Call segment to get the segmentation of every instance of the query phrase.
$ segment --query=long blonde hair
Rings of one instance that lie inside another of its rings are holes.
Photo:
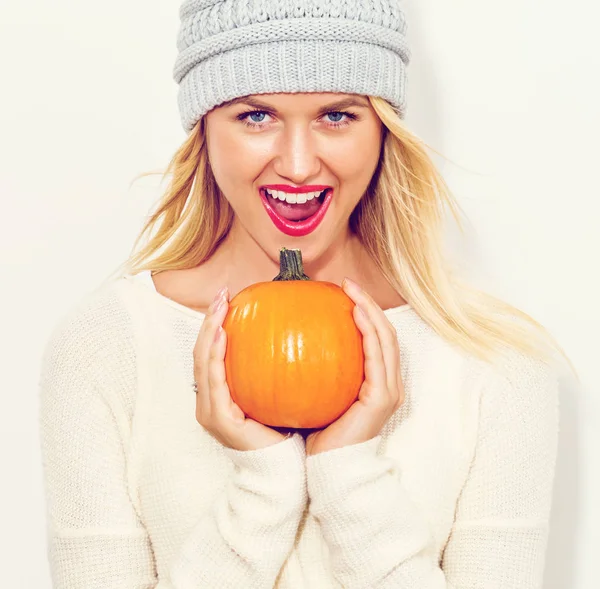
[[[365,194],[350,217],[350,225],[386,279],[432,329],[444,339],[486,361],[496,361],[501,353],[513,349],[546,362],[550,361],[556,351],[573,367],[563,350],[546,328],[521,310],[462,281],[444,258],[442,245],[444,213],[448,209],[462,232],[461,209],[426,151],[427,145],[407,129],[402,119],[391,105],[382,98],[369,96],[370,103],[384,125],[385,135],[378,167]],[[171,180],[157,208],[148,219],[134,243],[130,256],[117,272],[137,273],[146,270],[159,271],[191,268],[208,260],[230,229],[233,219],[233,210],[217,186],[208,160],[205,136],[205,121],[202,117],[173,157],[163,176],[171,175]],[[147,234],[148,242],[137,252],[138,244]]]

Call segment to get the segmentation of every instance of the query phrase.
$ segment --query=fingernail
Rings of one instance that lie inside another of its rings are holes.
[[[214,341],[216,343],[218,342],[220,338],[223,331],[223,327],[219,326],[218,327],[215,334]]]
[[[214,298],[213,302],[217,302],[225,293],[227,289],[227,286],[224,286],[218,291]]]
[[[228,288],[225,286],[218,291],[213,300],[209,308],[209,314],[214,313],[219,307],[219,303],[226,299],[225,295]]]
[[[227,301],[227,300],[223,295],[218,301],[216,305],[215,312],[215,313],[221,310],[224,306]]]
[[[351,289],[355,289],[356,291],[360,291],[360,287],[353,281],[349,278],[345,277],[343,281],[342,286],[346,285],[350,287]]]

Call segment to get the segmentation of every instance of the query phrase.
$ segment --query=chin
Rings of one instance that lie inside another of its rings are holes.
[[[302,260],[306,275],[312,278],[309,271],[311,267],[322,262],[327,255],[332,253],[332,247],[340,233],[340,225],[345,225],[349,232],[349,217],[337,220],[331,218],[331,214],[337,211],[333,207],[329,212],[329,218],[325,217],[320,225],[309,234],[301,236],[291,236],[281,231],[267,219],[267,226],[257,230],[256,239],[265,253],[272,259],[275,264],[279,265],[281,248],[294,249],[300,249],[302,256]]]
[[[300,249],[302,257],[302,261],[305,274],[311,279],[315,279],[311,273],[315,270],[315,267],[320,267],[324,259],[331,250],[332,244],[330,240],[321,238],[314,234],[313,235],[295,239],[285,235],[281,235],[280,241],[266,250],[274,262],[278,265],[280,260],[280,251],[282,247],[289,249]]]

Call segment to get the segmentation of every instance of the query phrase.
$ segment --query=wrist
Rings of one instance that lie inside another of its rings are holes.
[[[327,443],[321,443],[318,439],[313,442],[311,441],[307,441],[306,446],[306,456],[314,456],[323,453],[361,445],[377,437],[377,433],[370,435],[366,435],[354,437],[351,439],[341,439],[325,442]]]
[[[335,503],[347,497],[356,486],[361,486],[394,470],[395,466],[388,457],[379,453],[382,437],[377,436],[365,442],[332,450],[307,457],[306,462],[307,486],[309,495],[316,500],[315,509],[320,510],[319,505]]]
[[[224,451],[236,467],[241,470],[252,471],[261,476],[283,475],[291,477],[295,476],[304,477],[306,453],[304,441],[301,435],[297,433],[286,437],[282,435],[280,441],[260,448],[242,450],[225,447]]]

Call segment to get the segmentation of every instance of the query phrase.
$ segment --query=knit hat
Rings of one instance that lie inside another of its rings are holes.
[[[188,133],[203,115],[218,105],[238,97],[261,93],[336,92],[379,96],[390,102],[400,116],[404,117],[406,106],[406,68],[411,57],[406,38],[406,21],[399,0],[185,0],[180,9],[181,23],[177,43],[179,53],[174,68],[174,79],[179,85],[178,101],[182,125]]]

